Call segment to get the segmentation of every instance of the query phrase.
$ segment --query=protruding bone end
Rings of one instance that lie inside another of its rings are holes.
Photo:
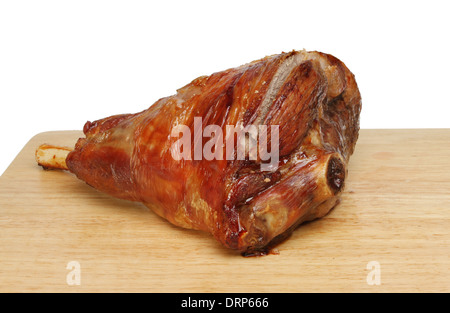
[[[328,163],[326,176],[328,185],[335,195],[343,189],[346,175],[345,165],[340,158],[333,156],[329,159]]]
[[[66,159],[68,154],[72,151],[72,149],[65,147],[51,146],[53,145],[44,144],[39,146],[36,151],[35,156],[37,163],[45,169],[53,169],[68,170],[66,163]]]

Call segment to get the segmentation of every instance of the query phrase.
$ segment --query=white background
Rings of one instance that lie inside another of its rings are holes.
[[[229,1],[62,1],[0,1],[0,129],[1,137],[0,174],[4,171],[27,141],[37,133],[46,131],[82,129],[84,122],[116,114],[142,111],[161,97],[170,95],[196,77],[237,66],[268,55],[296,49],[316,50],[332,54],[342,60],[355,75],[363,98],[361,128],[449,128],[450,86],[450,9],[447,1]]]

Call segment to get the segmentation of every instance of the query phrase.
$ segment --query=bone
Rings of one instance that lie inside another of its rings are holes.
[[[45,144],[38,146],[35,155],[37,163],[45,169],[69,170],[66,164],[66,159],[68,154],[73,150],[66,147],[62,147]]]

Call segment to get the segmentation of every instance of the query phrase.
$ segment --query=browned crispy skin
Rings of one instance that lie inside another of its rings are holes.
[[[119,198],[142,202],[175,225],[209,232],[224,245],[247,254],[263,253],[269,247],[286,237],[302,222],[323,216],[339,202],[339,195],[343,188],[348,160],[353,151],[358,135],[361,98],[353,75],[342,62],[330,55],[318,52],[294,51],[266,57],[241,66],[198,78],[177,91],[175,95],[160,99],[147,110],[136,114],[117,115],[93,122],[87,122],[84,127],[85,138],[79,139],[74,150],[68,156],[66,162],[69,169],[87,183],[97,189]],[[189,126],[194,134],[194,117],[202,117],[204,127],[212,124],[221,126],[225,134],[225,125],[250,124],[279,125],[279,141],[280,161],[272,171],[260,171],[260,160],[175,160],[170,153],[170,147],[178,139],[170,136],[173,127],[181,124]]]

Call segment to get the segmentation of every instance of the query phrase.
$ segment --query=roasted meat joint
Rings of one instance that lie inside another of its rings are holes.
[[[43,144],[36,151],[37,162],[45,168],[66,169],[94,188],[115,197],[140,202],[152,209],[155,213],[180,227],[208,232],[226,247],[237,250],[244,255],[263,255],[291,234],[300,223],[322,217],[338,204],[348,171],[347,166],[358,139],[361,98],[354,76],[342,62],[331,55],[319,52],[294,51],[265,57],[238,67],[196,78],[175,94],[158,100],[146,110],[135,114],[121,114],[86,123],[83,129],[85,137],[80,138],[73,149]]]

